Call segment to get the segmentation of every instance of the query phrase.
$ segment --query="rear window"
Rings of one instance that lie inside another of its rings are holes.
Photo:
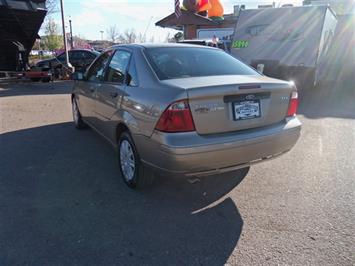
[[[193,77],[221,75],[258,75],[258,72],[221,50],[189,47],[166,47],[162,48],[150,48],[146,50],[147,57],[150,64],[160,80]]]

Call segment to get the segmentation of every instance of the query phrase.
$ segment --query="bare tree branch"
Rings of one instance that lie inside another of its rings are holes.
[[[137,40],[135,40],[139,43],[145,43],[146,41],[146,36],[140,32],[137,36]]]
[[[118,29],[116,25],[113,25],[109,27],[106,31],[106,32],[108,39],[114,43],[116,42],[116,41],[119,37],[119,33]]]
[[[133,43],[136,42],[137,38],[137,36],[134,29],[133,28],[131,29],[126,29],[123,34],[120,34],[119,38],[119,42],[127,44],[129,43]]]
[[[48,15],[58,12],[59,12],[58,3],[60,2],[57,0],[46,0],[46,4],[47,14]]]

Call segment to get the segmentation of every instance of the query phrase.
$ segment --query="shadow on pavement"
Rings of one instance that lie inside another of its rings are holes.
[[[103,140],[90,130],[77,131],[71,123],[59,124],[12,132],[0,135],[0,170],[0,264],[69,265],[134,265],[138,264],[153,265],[223,265],[236,247],[243,227],[243,221],[234,202],[228,197],[221,198],[239,184],[247,174],[247,170],[207,178],[196,184],[190,184],[185,180],[160,177],[154,186],[145,190],[135,191],[127,189],[119,175],[114,150]]]
[[[351,119],[355,119],[355,77],[353,81],[351,79],[335,82],[327,82],[327,83],[313,88],[309,88],[301,92],[302,96],[300,100],[300,105],[298,113],[310,118],[314,119],[327,117],[331,117]]]
[[[0,83],[0,97],[16,96],[27,95],[36,95],[59,94],[69,94],[73,86],[73,81],[57,81],[53,83],[32,82],[16,83],[10,83],[4,84]]]

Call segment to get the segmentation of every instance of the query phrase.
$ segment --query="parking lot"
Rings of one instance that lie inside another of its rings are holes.
[[[70,96],[71,82],[58,82],[53,85],[41,83],[15,84],[0,85],[0,265],[225,265],[355,265],[355,103],[355,91],[352,83],[318,88],[303,94],[299,117],[303,123],[302,135],[294,150],[279,158],[253,167],[248,171],[242,171],[205,178],[196,183],[183,179],[173,179],[168,176],[158,177],[154,185],[144,190],[133,191],[127,188],[120,177],[115,152],[108,143],[90,129],[79,131],[74,128],[71,115]]]

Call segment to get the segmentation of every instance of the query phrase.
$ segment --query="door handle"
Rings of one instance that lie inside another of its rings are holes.
[[[116,92],[111,92],[110,95],[112,98],[116,98],[118,95],[118,93]]]

